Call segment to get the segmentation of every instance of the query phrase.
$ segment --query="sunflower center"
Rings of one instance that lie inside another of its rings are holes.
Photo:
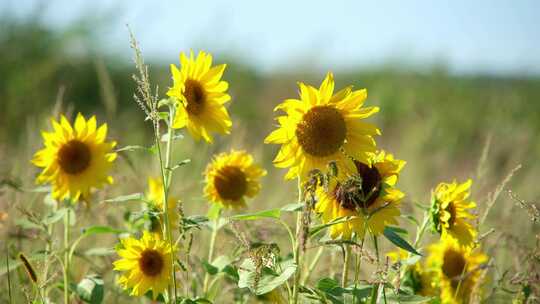
[[[450,279],[456,279],[463,274],[466,265],[466,261],[461,253],[453,249],[449,249],[444,254],[442,270],[445,276]]]
[[[303,115],[302,121],[297,125],[296,134],[299,144],[307,154],[318,157],[325,157],[337,152],[342,145],[346,137],[346,124],[342,114],[336,108],[329,106],[316,106]]]
[[[91,158],[91,153],[89,147],[84,143],[78,140],[70,140],[59,149],[58,156],[58,162],[61,168],[65,173],[70,174],[77,174],[82,172],[89,167]]]
[[[337,186],[334,191],[334,196],[341,205],[343,207],[350,210],[356,210],[359,208],[369,208],[376,200],[380,194],[382,179],[379,172],[375,166],[370,167],[355,160],[355,164],[357,169],[358,175],[350,178],[343,183]]]
[[[450,202],[447,207],[446,211],[450,213],[450,218],[448,219],[448,223],[451,228],[454,224],[456,217],[456,210],[455,206],[453,202]]]
[[[248,184],[246,176],[244,172],[237,167],[231,166],[227,166],[222,168],[215,177],[214,180],[215,187],[220,197],[224,199],[231,200],[237,200],[241,198],[246,193]]]
[[[186,97],[187,104],[186,108],[188,113],[195,115],[197,115],[201,113],[205,105],[206,97],[206,93],[200,82],[196,80],[191,79],[187,79],[185,83],[185,88],[184,93],[185,99]]]
[[[139,266],[142,273],[148,276],[155,276],[160,274],[164,267],[164,261],[162,255],[158,251],[151,249],[145,249],[142,253],[139,259]]]

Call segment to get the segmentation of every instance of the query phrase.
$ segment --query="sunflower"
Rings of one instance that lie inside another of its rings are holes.
[[[151,203],[153,207],[163,214],[159,219],[164,223],[164,199],[163,184],[161,178],[149,178],[148,180],[149,190],[147,194],[147,198]],[[179,217],[179,212],[177,208],[177,202],[180,200],[168,194],[167,210],[172,230],[178,227]]]
[[[299,82],[300,94],[300,99],[288,99],[276,107],[274,111],[281,110],[287,114],[278,117],[279,128],[275,130],[265,139],[265,143],[278,144],[282,145],[274,161],[275,166],[281,168],[290,167],[285,177],[287,180],[299,177],[304,180],[312,169],[324,169],[330,161],[336,161],[339,171],[354,172],[354,164],[350,157],[362,162],[368,162],[368,152],[374,152],[376,146],[373,136],[380,135],[379,128],[362,120],[379,111],[379,107],[361,107],[368,96],[366,89],[353,91],[350,86],[334,94],[334,81],[332,73],[328,73],[318,90],[311,86]]]
[[[113,178],[107,174],[117,156],[113,151],[116,142],[105,142],[107,131],[107,123],[97,128],[95,115],[88,120],[78,113],[73,127],[63,115],[60,119],[60,123],[52,119],[53,132],[42,131],[42,136],[44,140],[44,148],[36,152],[32,160],[33,164],[44,169],[36,179],[36,183],[50,183],[52,187],[52,195],[54,199],[61,200],[69,198],[73,201],[78,201],[80,197],[87,198],[92,187],[98,188],[105,184],[113,184]]]
[[[167,95],[176,99],[178,103],[172,128],[182,128],[186,127],[192,136],[197,140],[202,138],[208,142],[214,141],[211,133],[229,134],[232,124],[228,113],[224,104],[230,100],[230,96],[226,92],[228,88],[228,83],[221,80],[226,64],[211,67],[212,63],[212,55],[201,51],[195,59],[193,52],[190,52],[189,58],[183,53],[180,54],[181,70],[171,63],[171,70],[174,84],[167,93]]]
[[[131,295],[136,296],[141,296],[152,290],[153,299],[165,291],[171,280],[171,268],[172,264],[171,253],[171,246],[156,233],[152,233],[145,231],[141,239],[137,239],[130,237],[121,240],[122,249],[117,249],[117,253],[122,258],[114,262],[114,269],[120,271],[124,272],[117,282],[125,289],[131,289]]]
[[[373,234],[377,235],[383,232],[385,226],[389,224],[397,224],[396,217],[400,216],[399,204],[404,195],[401,191],[395,188],[399,173],[405,164],[405,161],[394,159],[393,155],[381,151],[376,153],[371,153],[367,163],[354,161],[356,172],[345,180],[331,179],[327,187],[319,187],[316,192],[318,199],[315,210],[322,215],[322,222],[327,223],[343,218],[344,221],[330,226],[330,233],[332,238],[341,237],[349,239],[354,231],[361,238],[365,233],[367,227]]]
[[[228,153],[222,153],[214,157],[213,161],[208,165],[205,171],[205,179],[206,185],[204,190],[206,198],[213,202],[227,207],[238,208],[245,207],[245,197],[253,197],[260,191],[261,185],[259,181],[260,177],[266,175],[266,171],[255,164],[252,156],[244,151],[232,151]]]
[[[482,274],[483,270],[488,259],[486,255],[469,247],[460,246],[456,240],[452,238],[442,238],[438,243],[431,245],[428,249],[429,255],[426,261],[426,270],[433,279],[432,287],[440,289],[440,295],[442,303],[469,303],[472,292],[479,288],[481,284]]]
[[[476,218],[474,214],[468,213],[468,209],[476,208],[476,204],[468,199],[470,194],[470,189],[472,182],[470,179],[464,183],[459,184],[454,181],[453,183],[440,183],[432,194],[432,204],[430,212],[434,230],[441,234],[443,238],[447,236],[456,239],[462,246],[472,246],[476,235],[476,231],[468,220]]]

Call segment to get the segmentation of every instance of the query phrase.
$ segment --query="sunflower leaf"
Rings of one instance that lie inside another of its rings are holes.
[[[102,303],[104,296],[104,285],[103,280],[100,276],[96,275],[91,275],[86,277],[80,281],[76,288],[77,295],[86,303],[94,304],[98,304]]]
[[[280,218],[281,214],[281,209],[268,209],[270,210],[266,210],[258,212],[246,214],[235,215],[230,217],[231,220],[243,220],[241,221],[257,220],[263,218]]]
[[[132,193],[134,194],[123,195],[113,198],[104,200],[104,201],[101,202],[110,203],[118,203],[130,201],[139,201],[144,200],[144,195],[141,193]]]
[[[386,226],[383,232],[383,235],[391,242],[395,245],[411,253],[422,256],[421,255],[421,254],[416,251],[412,245],[411,245],[405,240],[394,230],[390,227]]]

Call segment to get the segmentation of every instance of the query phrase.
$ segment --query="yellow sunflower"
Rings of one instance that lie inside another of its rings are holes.
[[[87,198],[92,187],[98,188],[105,184],[113,184],[113,178],[108,173],[117,154],[112,151],[117,142],[105,142],[107,131],[107,123],[97,128],[94,115],[88,120],[78,113],[73,127],[63,115],[60,119],[60,123],[52,119],[53,132],[42,131],[42,136],[44,140],[44,148],[36,152],[32,160],[33,164],[44,169],[36,179],[36,183],[50,183],[52,187],[52,196],[56,199],[61,200],[69,198],[74,201],[78,201],[80,197]]]
[[[205,171],[205,179],[206,185],[204,190],[206,198],[215,203],[221,204],[226,207],[238,208],[245,207],[245,197],[253,197],[260,191],[261,187],[259,180],[262,176],[266,175],[266,171],[255,164],[252,156],[244,151],[232,151],[228,153],[222,153],[214,157],[213,161],[208,165]]]
[[[320,187],[316,191],[318,199],[315,209],[322,217],[323,223],[328,223],[342,217],[352,217],[348,220],[330,226],[330,233],[332,238],[341,237],[349,239],[354,231],[361,239],[364,235],[366,227],[375,235],[382,233],[386,225],[397,224],[396,218],[400,215],[399,202],[405,195],[395,187],[399,173],[405,164],[405,161],[394,159],[393,155],[381,151],[376,153],[371,153],[367,164],[359,161],[354,161],[356,172],[345,180],[333,179],[329,182],[327,189]]]
[[[163,223],[164,221],[164,196],[162,178],[149,178],[148,180],[149,190],[147,194],[147,198],[158,211],[163,212],[162,216],[160,218]],[[179,202],[179,199],[169,194],[168,196],[167,209],[169,217],[169,221],[172,229],[177,228],[179,223],[179,212],[177,206],[177,202]]]
[[[350,157],[363,162],[368,162],[368,152],[374,152],[376,144],[372,136],[381,134],[378,128],[362,120],[379,111],[379,107],[362,107],[367,97],[366,89],[353,91],[350,86],[334,94],[334,81],[332,73],[328,73],[319,89],[299,82],[300,94],[300,99],[287,99],[274,109],[284,111],[286,115],[278,117],[279,128],[275,130],[265,139],[265,143],[282,144],[281,148],[274,160],[275,166],[281,168],[290,167],[285,177],[287,179],[299,178],[304,179],[312,169],[324,169],[330,161],[336,161],[339,171],[354,172],[354,165]]]
[[[145,231],[141,239],[137,239],[130,237],[121,240],[122,249],[117,249],[117,253],[122,258],[114,262],[114,269],[120,271],[124,272],[117,282],[125,289],[131,289],[131,295],[136,296],[142,296],[152,289],[152,294],[155,300],[159,294],[164,292],[172,279],[171,274],[172,261],[171,258],[171,246],[157,234]]]
[[[488,257],[484,254],[470,247],[466,247],[460,246],[456,240],[451,238],[442,238],[438,243],[431,245],[428,249],[429,255],[426,261],[426,270],[433,279],[432,287],[440,290],[440,296],[443,304],[448,303],[469,303],[470,297],[473,291],[480,289],[482,276]]]
[[[472,246],[477,234],[476,231],[468,221],[477,217],[468,211],[468,209],[476,208],[476,204],[468,199],[470,194],[470,189],[472,182],[470,179],[464,183],[459,184],[454,181],[453,183],[440,183],[432,194],[432,206],[430,212],[434,229],[443,237],[450,237],[456,239],[462,246]]]
[[[175,118],[174,119],[173,128],[182,128],[186,127],[192,136],[197,140],[202,138],[208,142],[212,142],[213,138],[211,133],[229,134],[232,124],[228,113],[224,104],[230,100],[230,96],[226,92],[228,88],[228,83],[221,80],[226,64],[211,67],[212,63],[212,55],[201,51],[195,59],[193,52],[190,52],[189,58],[183,53],[180,54],[181,70],[171,63],[171,70],[174,83],[167,93],[168,96],[173,97],[178,101]]]

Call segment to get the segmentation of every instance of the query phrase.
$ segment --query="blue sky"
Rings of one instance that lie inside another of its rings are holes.
[[[176,60],[179,51],[202,48],[218,55],[225,54],[246,60],[263,71],[303,68],[330,70],[375,66],[388,63],[397,63],[407,66],[423,67],[442,62],[456,73],[529,74],[540,75],[540,1],[529,0],[507,1],[498,0],[458,1],[289,1],[280,0],[266,1],[248,0],[244,1],[222,0],[203,1],[111,0],[50,0],[45,8],[44,18],[51,26],[62,28],[85,14],[112,16],[106,29],[100,33],[103,47],[108,52],[130,55],[125,24],[130,24],[141,43],[145,56],[169,62]],[[41,2],[33,0],[9,1],[19,14],[24,14]]]

